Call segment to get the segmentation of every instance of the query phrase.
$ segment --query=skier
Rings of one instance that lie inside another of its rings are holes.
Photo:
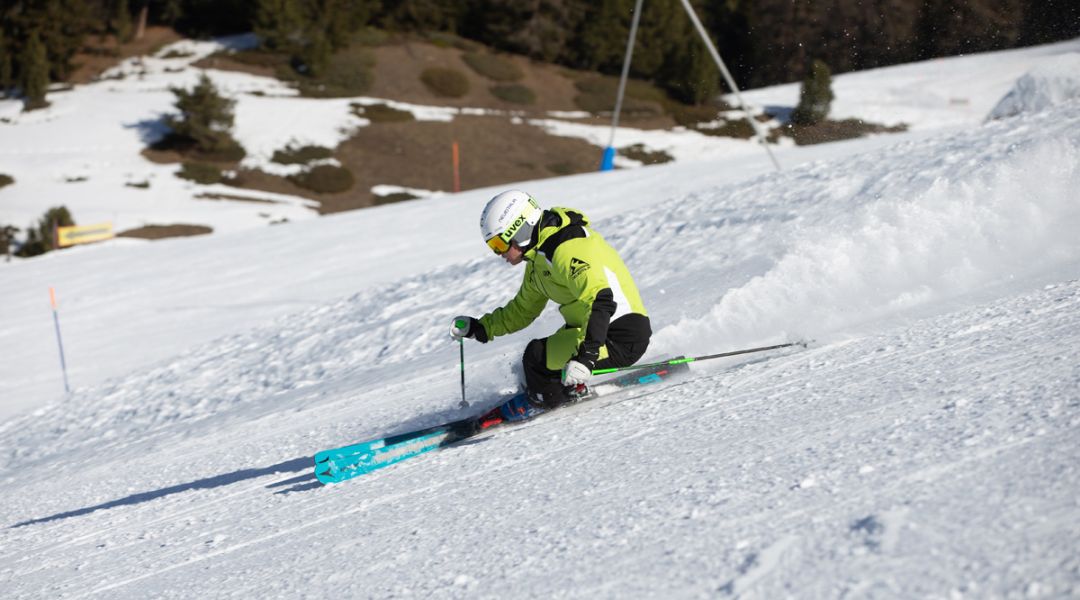
[[[567,208],[543,209],[530,195],[516,189],[498,194],[487,203],[481,215],[481,232],[488,247],[513,266],[526,262],[523,280],[515,296],[505,305],[478,318],[459,316],[451,323],[450,334],[456,341],[467,337],[483,342],[524,329],[539,316],[550,299],[558,304],[566,325],[547,338],[532,340],[525,348],[523,363],[526,390],[498,408],[505,421],[524,420],[587,394],[587,385],[594,369],[631,366],[645,354],[652,333],[649,318],[631,275],[617,252],[591,227],[582,212]]]

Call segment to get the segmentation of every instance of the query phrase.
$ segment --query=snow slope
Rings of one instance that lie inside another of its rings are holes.
[[[445,338],[450,316],[482,312],[508,299],[521,273],[493,258],[475,236],[475,217],[491,189],[193,240],[86,248],[4,266],[3,333],[20,351],[0,361],[4,400],[14,390],[34,397],[31,409],[0,424],[0,592],[5,598],[284,597],[1072,597],[1080,595],[1080,471],[1080,142],[1080,101],[1066,98],[1058,104],[996,120],[812,148],[784,150],[785,172],[775,174],[761,155],[723,163],[693,162],[521,184],[545,204],[581,207],[629,262],[655,322],[651,356],[719,351],[796,338],[814,338],[811,349],[695,365],[690,376],[662,388],[601,399],[338,486],[321,487],[310,472],[312,454],[320,449],[460,417],[456,346]],[[559,326],[551,310],[523,334],[466,347],[469,412],[489,407],[515,385],[512,369],[526,340]],[[61,281],[61,314],[76,393],[52,401],[46,388],[59,386],[45,286]]]

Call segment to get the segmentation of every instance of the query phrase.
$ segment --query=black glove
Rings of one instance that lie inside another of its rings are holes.
[[[486,331],[480,321],[472,317],[466,316],[457,316],[452,321],[450,327],[450,335],[456,341],[466,338],[471,338],[485,344],[489,339]]]

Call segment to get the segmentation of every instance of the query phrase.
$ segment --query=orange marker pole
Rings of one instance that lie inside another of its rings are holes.
[[[453,179],[453,190],[456,194],[461,191],[460,184],[460,167],[459,146],[457,141],[452,142],[452,157]]]
[[[66,364],[58,316],[58,304],[54,288],[50,286],[49,290],[52,309],[54,318],[54,322],[58,343],[65,390],[65,393],[70,394],[70,389],[66,369]]]

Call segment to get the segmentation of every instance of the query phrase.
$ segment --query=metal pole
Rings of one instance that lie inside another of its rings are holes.
[[[643,0],[636,0],[620,79],[617,94],[609,142],[605,149],[601,167],[602,171],[612,170],[614,167],[613,162],[615,153],[614,146],[614,140],[619,121],[632,54],[642,8]]]
[[[748,121],[753,128],[760,143],[767,153],[777,171],[781,171],[781,167],[767,143],[759,124],[751,115],[741,96],[740,90],[734,80],[688,0],[681,0],[685,10],[707,47],[712,58],[719,68],[729,87],[733,92]]]
[[[70,390],[68,380],[66,369],[66,363],[62,341],[61,333],[58,316],[58,305],[56,299],[55,289],[51,286],[49,289],[52,308],[54,319],[54,323],[58,344],[64,384],[66,394],[70,394]]]
[[[804,341],[800,341],[769,346],[753,348],[695,357],[685,358],[680,358],[653,363],[614,368],[594,370],[591,374],[596,375],[658,367],[675,365],[726,357],[778,349],[795,346],[801,346],[805,348],[808,342]]]
[[[466,399],[465,374],[464,342],[463,338],[459,340],[460,360],[461,393],[462,397],[459,407],[462,408],[466,408],[470,406]],[[468,325],[466,324],[462,324],[462,320],[457,322],[459,328]]]

